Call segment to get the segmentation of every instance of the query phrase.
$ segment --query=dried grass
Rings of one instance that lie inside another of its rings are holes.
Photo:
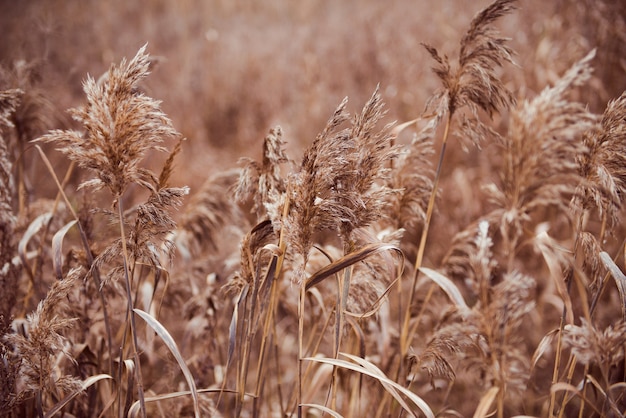
[[[0,415],[10,417],[63,413],[74,416],[302,416],[321,411],[333,416],[621,416],[626,410],[624,359],[624,228],[626,95],[618,90],[599,116],[587,94],[605,95],[616,82],[601,78],[618,70],[601,67],[618,61],[616,44],[601,49],[623,20],[608,28],[607,12],[622,10],[602,2],[591,15],[604,30],[573,49],[566,39],[552,46],[548,24],[558,25],[572,10],[544,21],[545,37],[529,55],[545,58],[547,46],[565,52],[550,72],[540,73],[541,60],[527,68],[529,51],[522,51],[519,67],[513,67],[513,41],[500,36],[498,28],[523,39],[502,21],[521,27],[531,11],[512,0],[496,0],[473,17],[461,38],[456,61],[440,52],[451,47],[443,33],[400,37],[412,45],[420,75],[396,93],[384,82],[373,88],[389,72],[402,74],[408,66],[386,66],[395,32],[382,10],[363,6],[383,26],[365,42],[372,55],[335,77],[361,76],[356,100],[365,104],[352,116],[346,100],[323,88],[324,101],[306,97],[311,112],[305,135],[294,129],[298,109],[267,132],[273,110],[260,105],[280,83],[266,86],[263,95],[249,94],[254,84],[278,75],[263,65],[250,69],[239,91],[251,101],[229,115],[227,102],[205,111],[206,101],[198,91],[186,120],[207,118],[186,142],[153,95],[161,89],[145,81],[151,72],[169,64],[140,48],[133,58],[113,65],[99,80],[89,76],[82,85],[86,103],[71,110],[74,125],[55,117],[53,107],[36,87],[35,66],[15,66],[0,79],[0,343]],[[234,169],[196,173],[192,163],[220,157],[194,154],[204,130],[215,128],[214,135],[254,133],[245,143],[260,141],[257,123],[267,135]],[[259,114],[254,129],[232,126],[242,108]],[[245,19],[260,11],[238,2],[231,11]],[[434,76],[426,77],[419,51],[434,59]],[[333,102],[340,102],[325,124],[314,117]],[[326,69],[310,55],[307,68],[321,79]],[[277,92],[273,104],[288,107],[288,100]],[[387,122],[414,118],[419,105],[425,112],[408,123]],[[436,47],[413,48],[428,37]],[[347,45],[331,44],[351,59]],[[449,206],[471,199],[471,209]],[[290,154],[304,148],[299,164]],[[51,194],[44,190],[49,181],[57,185]],[[321,126],[310,144],[305,136]],[[66,167],[71,162],[63,179],[55,174]],[[532,45],[534,25],[525,40]],[[51,179],[38,182],[37,172]],[[214,116],[224,118],[218,130]]]

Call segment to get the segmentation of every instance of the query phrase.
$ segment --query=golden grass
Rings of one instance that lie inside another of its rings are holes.
[[[147,81],[163,60],[148,55],[146,44],[97,79],[86,76],[81,104],[69,111],[75,122],[59,118],[22,63],[0,73],[0,287],[0,416],[302,416],[389,417],[412,416],[622,416],[626,411],[625,233],[622,202],[626,193],[626,93],[615,92],[613,76],[617,70],[604,68],[622,49],[600,36],[579,35],[589,44],[560,58],[551,74],[515,65],[515,40],[499,35],[520,36],[501,23],[528,17],[524,1],[496,0],[466,22],[469,28],[458,36],[458,47],[433,37],[416,41],[423,46],[440,87],[413,79],[410,89],[422,88],[420,104],[393,105],[400,97],[381,81],[361,86],[362,110],[351,112],[352,101],[327,91],[338,103],[325,123],[290,121],[320,131],[309,143],[279,125],[269,130],[259,146],[227,171],[220,165],[199,183],[189,167],[206,156],[184,154],[195,146],[180,133]],[[623,25],[626,13],[603,1],[593,12],[594,22],[609,25],[608,15],[621,16],[613,26]],[[240,4],[233,8],[215,6],[225,15],[250,19],[255,12]],[[560,24],[575,11],[568,9],[551,21]],[[536,45],[532,56],[546,58],[545,45]],[[250,107],[269,125],[263,106]],[[371,39],[367,42],[374,54],[385,48]],[[186,112],[207,112],[200,94],[197,107]],[[188,200],[189,187],[173,185],[188,180],[195,187]],[[372,67],[368,80],[384,74]],[[458,49],[452,60],[442,51]],[[214,43],[217,33],[208,31],[207,40]],[[391,115],[409,123],[387,122]],[[241,79],[244,90],[255,81]],[[294,18],[304,11],[288,9]],[[291,156],[301,146],[301,159]],[[31,177],[46,173],[40,183]]]

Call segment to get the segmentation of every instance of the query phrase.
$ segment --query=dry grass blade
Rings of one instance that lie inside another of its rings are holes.
[[[540,342],[531,359],[531,371],[535,367],[540,358],[552,347],[555,339],[558,335],[561,329],[554,329],[544,336]]]
[[[300,406],[317,409],[332,416],[332,417],[339,418],[343,418],[343,416],[335,411],[329,408],[322,405],[306,403],[304,403]]]
[[[104,374],[100,374],[95,376],[92,376],[86,379],[81,383],[81,387],[66,396],[44,415],[44,418],[50,418],[59,412],[64,407],[75,398],[94,384],[99,381],[105,379],[113,379],[110,375]]]
[[[28,227],[26,231],[20,240],[18,246],[18,253],[24,267],[27,272],[31,275],[31,280],[32,278],[30,264],[28,260],[29,256],[27,253],[27,247],[31,239],[45,226],[49,223],[52,218],[53,214],[48,212],[40,215],[31,222]]]
[[[143,319],[159,336],[169,349],[174,356],[185,378],[190,389],[194,407],[194,413],[197,418],[201,417],[200,413],[197,390],[195,384],[194,378],[179,350],[177,345],[170,333],[167,330],[161,323],[149,314],[139,309],[135,308],[132,310]]]
[[[555,393],[563,391],[572,395],[577,396],[581,399],[585,401],[585,404],[594,409],[595,413],[599,416],[603,416],[601,412],[597,409],[592,401],[588,398],[575,386],[569,383],[563,382],[557,382],[551,386],[550,391],[551,393]]]
[[[133,402],[133,393],[132,389],[134,385],[136,373],[136,367],[135,362],[131,359],[126,359],[120,363],[120,372],[119,379],[121,382],[121,370],[122,366],[126,373],[126,394],[124,403],[120,402],[119,407],[118,415],[120,416],[127,415],[130,407]],[[145,403],[143,399],[138,400],[140,407],[140,412],[145,416]],[[122,408],[125,410],[122,413]]]
[[[563,273],[563,266],[571,265],[569,262],[569,257],[563,253],[564,249],[557,244],[544,230],[537,237],[536,244],[544,258],[550,272],[553,282],[556,286],[558,293],[564,304],[567,323],[574,323],[574,313],[571,296],[568,291]]]
[[[222,389],[226,388],[228,373],[232,365],[232,361],[234,357],[236,348],[242,349],[243,344],[237,344],[239,332],[238,333],[239,325],[239,312],[245,305],[245,303],[249,289],[247,282],[241,290],[233,307],[233,313],[229,324],[228,343],[228,347],[225,371],[225,377],[222,383]],[[239,373],[237,375],[237,389],[240,396],[239,400],[243,399],[245,388],[242,388],[240,384]],[[221,392],[216,404],[219,406],[221,399]]]
[[[505,62],[512,62],[512,49],[506,45],[507,39],[497,37],[497,33],[490,25],[514,9],[515,0],[497,0],[482,11],[474,18],[467,33],[462,39],[457,69],[453,70],[446,56],[441,56],[437,49],[427,44],[423,44],[436,63],[433,70],[443,83],[445,90],[442,94],[447,105],[449,113],[453,114],[458,109],[467,105],[477,105],[491,115],[502,107],[507,107],[515,101],[513,96],[498,76],[495,69]]]
[[[626,320],[626,277],[615,263],[608,253],[604,252],[601,252],[600,255],[602,261],[611,274],[615,281],[620,295],[621,303],[622,317],[625,322]]]
[[[391,129],[390,133],[393,138],[397,138],[400,134],[402,132],[409,127],[416,124],[418,122],[423,118],[419,117],[412,120],[405,122],[402,123],[395,126]]]
[[[606,391],[602,384],[601,384],[591,375],[589,374],[584,377],[594,386],[595,390],[596,388],[597,393],[601,394],[604,399],[608,402],[609,407],[614,415],[615,416],[623,416],[625,411],[620,411],[619,407],[612,398],[612,396],[608,393]]]
[[[324,280],[338,272],[359,262],[378,252],[390,250],[398,253],[402,257],[403,255],[400,249],[394,245],[382,243],[373,243],[365,246],[344,256],[312,274],[306,281],[305,290],[308,290],[312,287],[320,283]]]
[[[147,403],[165,401],[163,400],[175,399],[181,397],[186,397],[192,395],[192,391],[179,391],[175,392],[167,393],[154,396],[149,396],[145,398],[145,402]],[[236,391],[227,389],[204,388],[200,389],[196,389],[198,394],[211,393],[215,394],[223,392],[226,393],[237,393]],[[127,414],[127,417],[137,417],[140,412],[140,403],[141,402],[137,401],[132,404]],[[254,397],[254,394],[246,394],[246,396]]]
[[[423,273],[430,279],[438,285],[448,296],[455,305],[463,311],[469,311],[470,309],[458,288],[451,280],[440,273],[434,270],[425,267],[421,267],[420,270]]]
[[[489,411],[500,389],[494,386],[489,389],[483,396],[480,401],[474,413],[473,418],[486,418],[492,415]]]
[[[386,377],[382,371],[375,365],[369,361],[363,358],[345,353],[340,353],[344,356],[348,358],[373,374],[383,377]],[[410,411],[411,409],[409,406],[393,387],[387,384],[384,379],[381,379],[380,382],[386,391],[392,395],[402,407],[405,411]]]
[[[414,393],[385,376],[380,373],[374,372],[364,367],[344,360],[327,358],[308,357],[302,359],[305,360],[320,363],[328,364],[361,373],[374,378],[387,389],[387,387],[392,388],[409,399],[425,414],[427,418],[434,418],[435,416],[431,409],[425,401]],[[412,416],[416,416],[411,409],[406,411]],[[340,354],[352,359],[353,356],[342,353]],[[396,398],[400,404],[402,398]]]
[[[255,396],[258,398],[262,388],[262,383],[265,379],[266,350],[270,335],[270,327],[275,318],[273,314],[276,301],[276,277],[278,260],[279,256],[273,256],[266,274],[264,281],[266,288],[266,296],[261,298],[261,306],[258,312],[265,312],[265,320],[263,326],[263,331],[259,350],[260,358],[257,369],[256,378],[257,384],[255,390]]]
[[[65,236],[69,229],[77,223],[77,220],[72,220],[55,233],[52,240],[53,264],[54,270],[59,281],[63,278],[62,267],[62,252],[63,240]]]

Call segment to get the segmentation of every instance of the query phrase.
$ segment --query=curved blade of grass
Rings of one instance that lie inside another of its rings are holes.
[[[372,243],[374,244],[369,244],[357,250],[346,255],[317,271],[306,280],[305,290],[308,290],[312,287],[320,283],[327,278],[354,264],[365,259],[371,255],[382,251],[391,250],[395,251],[400,254],[403,254],[397,246],[384,243]]]
[[[124,402],[119,404],[119,408],[123,408],[123,415],[120,409],[118,416],[122,416],[126,415],[128,411],[133,400],[133,393],[132,389],[135,383],[136,367],[134,361],[131,359],[125,359],[120,364],[121,368],[123,364],[123,368],[126,372],[126,387],[130,389],[125,391],[126,393]],[[120,369],[119,374],[119,382],[122,378],[122,372]],[[118,393],[121,393],[121,385],[118,389]]]
[[[561,330],[557,328],[552,330],[543,337],[537,348],[533,354],[531,361],[531,372],[536,365],[538,361],[549,348],[553,346],[554,340]]]
[[[494,400],[499,391],[497,386],[492,387],[482,396],[473,416],[473,418],[485,418],[493,414],[489,414],[489,409],[493,403]]]
[[[278,261],[278,255],[273,255],[264,280],[265,286],[265,290],[263,295],[260,299],[260,313],[265,313],[265,319],[263,325],[263,332],[259,351],[260,357],[257,366],[255,396],[260,394],[262,384],[264,379],[266,352],[266,348],[270,333],[270,328],[273,318],[272,307],[275,306],[276,298],[275,285],[276,269]]]
[[[602,414],[595,406],[593,402],[589,399],[575,386],[569,383],[563,382],[557,382],[551,386],[550,391],[551,393],[555,393],[561,391],[569,392],[573,395],[577,396],[581,399],[585,401],[585,405],[594,409],[598,416],[602,416]]]
[[[625,322],[626,320],[626,277],[615,263],[609,254],[605,252],[601,252],[600,255],[602,261],[606,268],[608,269],[615,281],[620,295],[621,301],[622,317]]]
[[[77,220],[72,220],[55,233],[52,240],[53,264],[55,273],[58,281],[63,279],[62,266],[62,248],[63,240],[65,236],[69,229],[77,223]]]
[[[233,309],[233,313],[229,327],[229,341],[226,366],[224,378],[221,386],[224,388],[226,384],[228,374],[236,347],[237,329],[239,325],[239,312],[242,303],[246,300],[249,288],[249,284],[246,284],[240,293]],[[217,401],[216,406],[219,407],[221,400],[221,395]]]
[[[64,398],[60,401],[51,409],[44,415],[44,418],[49,418],[53,416],[57,413],[72,400],[88,388],[97,382],[104,379],[112,379],[112,376],[105,374],[101,374],[89,377],[81,383],[81,387],[77,389],[73,392],[69,394]]]
[[[574,323],[574,314],[572,301],[563,276],[563,264],[564,255],[559,253],[562,248],[544,231],[537,235],[536,243],[537,247],[541,253],[545,261],[558,293],[563,302],[565,307],[566,319],[568,324]]]
[[[393,138],[397,138],[400,134],[403,131],[407,128],[412,125],[414,125],[421,119],[423,118],[419,117],[418,118],[411,120],[395,126],[390,132]]]
[[[612,384],[609,388],[610,391],[619,389],[623,390],[626,389],[626,382],[617,382],[619,383]]]
[[[436,271],[425,267],[421,267],[420,270],[423,273],[430,279],[434,282],[446,293],[453,303],[464,310],[468,310],[470,309],[457,286],[448,278]]]
[[[589,382],[593,385],[598,393],[600,393],[613,412],[614,416],[623,416],[624,412],[620,411],[618,406],[615,401],[607,392],[601,383],[595,378],[591,374],[587,374],[586,377]],[[607,388],[611,389],[612,387]]]
[[[434,418],[435,415],[425,401],[414,393],[385,376],[371,371],[361,366],[344,360],[328,358],[321,358],[307,357],[302,359],[304,360],[333,365],[364,374],[374,378],[382,384],[384,383],[389,386],[382,385],[386,390],[388,386],[392,387],[395,391],[398,391],[409,399],[425,414],[427,418]],[[406,410],[410,415],[415,416],[415,414],[410,410]],[[393,393],[389,393],[397,400],[399,400]],[[345,353],[340,353],[345,356]]]
[[[32,273],[28,263],[27,250],[27,246],[30,241],[41,229],[44,226],[50,221],[53,216],[51,212],[47,212],[40,215],[31,222],[23,236],[20,240],[18,244],[18,254],[22,263],[29,275],[32,275]]]
[[[174,392],[162,394],[145,398],[145,403],[156,402],[192,395],[192,391],[178,391]],[[212,393],[218,394],[223,393],[227,393],[238,394],[238,391],[229,389],[204,388],[202,389],[197,389],[197,394]],[[129,410],[127,415],[129,418],[138,416],[140,409],[140,401],[135,401]],[[255,396],[253,394],[246,393],[245,395],[251,397]]]
[[[139,309],[135,308],[132,310],[143,319],[160,337],[169,349],[176,359],[187,382],[191,392],[194,406],[194,413],[197,418],[200,418],[200,413],[197,390],[195,384],[194,379],[181,354],[174,339],[163,325],[157,320],[149,314]]]
[[[347,357],[367,370],[378,376],[386,377],[384,373],[377,366],[363,358],[345,353],[342,353],[343,356]],[[387,392],[391,394],[406,411],[411,411],[411,409],[404,399],[403,399],[393,387],[387,384],[384,380],[380,380],[380,382],[383,386]]]
[[[344,417],[340,414],[327,407],[321,405],[315,404],[302,404],[301,406],[305,407],[314,408],[326,413],[336,418],[342,418]]]

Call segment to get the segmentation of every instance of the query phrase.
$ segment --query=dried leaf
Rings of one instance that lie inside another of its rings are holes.
[[[159,336],[169,349],[177,361],[191,391],[193,401],[195,418],[200,418],[200,412],[197,391],[194,378],[179,350],[176,343],[171,335],[162,324],[148,313],[134,307],[133,311],[143,319]]]

